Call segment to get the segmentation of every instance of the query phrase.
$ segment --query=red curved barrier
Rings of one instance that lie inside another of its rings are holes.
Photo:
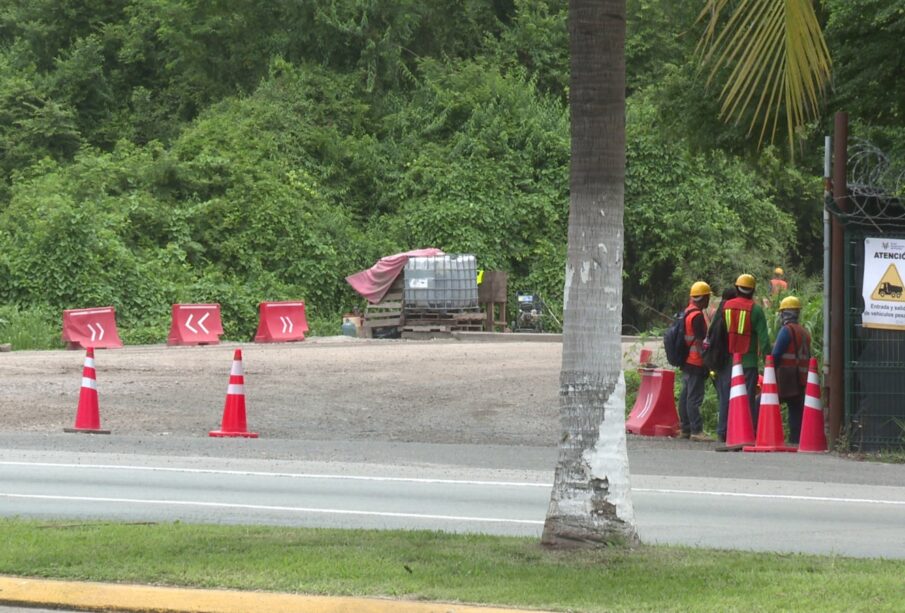
[[[186,345],[219,344],[219,337],[223,332],[219,304],[173,304],[172,309],[172,319],[170,332],[167,341],[167,345]]]
[[[254,339],[256,343],[300,341],[305,339],[305,333],[309,330],[306,315],[304,301],[284,301],[282,302],[263,302],[259,304],[259,325]]]
[[[626,422],[626,430],[631,433],[648,436],[675,436],[680,427],[674,395],[675,372],[669,369],[638,368],[641,375],[641,383],[635,403]]]
[[[121,348],[123,344],[118,335],[115,317],[115,308],[111,306],[94,308],[63,310],[63,324],[62,339],[70,349],[80,348]]]

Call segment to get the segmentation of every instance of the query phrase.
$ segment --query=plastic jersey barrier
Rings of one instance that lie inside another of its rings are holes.
[[[626,430],[631,433],[648,436],[675,436],[680,426],[674,395],[675,371],[667,369],[638,368],[641,375],[641,383],[635,403],[626,422]]]
[[[259,304],[259,323],[254,340],[259,343],[298,341],[304,340],[305,334],[309,329],[306,317],[304,301],[284,301],[282,302],[263,302]]]
[[[81,309],[63,310],[63,324],[62,339],[70,349],[83,348],[118,348],[124,346],[118,335],[115,316],[115,308],[110,306]]]
[[[173,304],[172,309],[172,319],[170,332],[167,341],[167,345],[186,345],[215,344],[219,343],[219,336],[223,334],[219,304]]]

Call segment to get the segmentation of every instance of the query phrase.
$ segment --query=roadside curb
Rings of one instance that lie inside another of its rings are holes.
[[[138,613],[244,613],[251,611],[265,611],[273,613],[530,613],[525,610],[430,602],[423,602],[370,598],[311,596],[280,593],[157,587],[137,585],[62,581],[0,576],[0,604],[31,607],[66,608],[85,611],[126,611]]]

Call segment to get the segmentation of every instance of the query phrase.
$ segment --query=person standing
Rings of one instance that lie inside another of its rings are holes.
[[[707,326],[703,311],[708,306],[711,293],[711,289],[706,282],[698,281],[691,286],[689,303],[684,313],[684,340],[689,349],[688,356],[682,368],[682,385],[679,401],[679,414],[682,431],[680,437],[702,442],[713,440],[703,433],[703,422],[700,411],[703,402],[706,384],[709,374],[703,363],[704,342],[707,334]]]
[[[728,338],[724,313],[726,303],[739,295],[734,285],[723,290],[721,301],[712,317],[705,345],[704,361],[705,367],[714,373],[715,378],[714,382],[719,405],[717,428],[717,434],[719,442],[725,442],[726,438],[731,377],[732,357],[728,350]]]
[[[770,344],[765,315],[762,307],[754,302],[753,298],[756,285],[756,281],[753,275],[745,273],[738,277],[735,284],[738,296],[726,302],[724,309],[724,314],[727,331],[728,352],[730,356],[736,353],[742,354],[742,363],[754,431],[757,431],[759,408],[755,402],[757,390],[757,380],[761,358],[770,352]]]
[[[809,364],[811,353],[811,335],[799,322],[801,303],[796,296],[788,296],[781,301],[779,311],[781,327],[773,347],[772,355],[776,366],[779,401],[786,403],[788,412],[789,443],[795,444],[799,443]]]
[[[774,277],[770,280],[771,290],[771,295],[775,297],[779,295],[780,293],[788,291],[788,284],[784,277],[784,270],[780,267],[776,267],[774,270]]]

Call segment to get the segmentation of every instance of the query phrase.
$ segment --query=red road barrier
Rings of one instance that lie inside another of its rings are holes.
[[[219,344],[219,336],[223,334],[219,304],[173,304],[172,309],[171,329],[167,340],[167,345],[186,345]]]
[[[626,430],[631,433],[649,436],[675,436],[680,426],[676,408],[674,394],[675,372],[670,369],[662,369],[640,368],[641,382],[636,401],[626,422]]]
[[[259,324],[254,340],[259,343],[274,342],[299,341],[304,340],[305,334],[309,329],[306,317],[304,301],[285,301],[283,302],[263,302],[259,304]]]
[[[115,317],[115,308],[111,306],[94,308],[63,310],[63,324],[62,339],[70,349],[83,348],[121,348],[123,344],[118,335]]]

